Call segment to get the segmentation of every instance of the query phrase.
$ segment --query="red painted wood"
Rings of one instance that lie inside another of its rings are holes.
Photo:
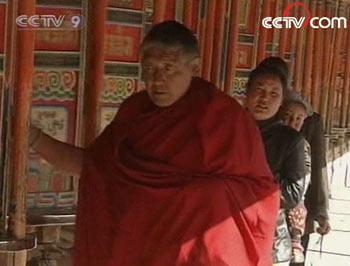
[[[288,29],[287,29],[284,27],[278,31],[280,31],[279,41],[278,52],[278,56],[279,56],[283,59],[286,51],[287,43],[288,40],[289,42],[292,40],[288,39],[290,40],[287,39],[288,35]],[[283,11],[285,8],[289,3],[289,1],[287,0],[283,0]]]
[[[213,47],[212,62],[212,66],[210,79],[218,88],[223,89],[221,88],[220,73],[221,65],[222,65],[224,37],[225,16],[226,8],[226,1],[224,0],[218,0],[217,5],[215,17],[214,36],[213,41],[214,39]]]
[[[312,79],[311,102],[314,109],[314,110],[318,112],[320,108],[320,96],[321,78],[323,63],[322,57],[324,52],[324,30],[320,29],[316,30],[315,31],[314,47],[313,58],[314,56],[313,64]],[[316,13],[318,17],[322,17],[325,15],[323,2],[318,1],[316,9]],[[322,60],[317,60],[320,59]]]
[[[256,64],[257,64],[262,61],[265,57],[266,51],[267,37],[268,33],[267,29],[261,26],[259,28],[258,35],[259,33],[258,39],[258,43]],[[267,17],[270,11],[270,4],[268,0],[263,0],[262,12],[261,13],[261,18]]]
[[[225,77],[225,82],[224,89],[227,94],[230,94],[235,74],[237,61],[237,47],[239,28],[239,7],[240,3],[239,0],[235,0],[231,2],[230,17],[230,25],[228,45],[227,56],[226,72]]]
[[[15,45],[14,51],[10,54],[11,60],[15,61],[13,71],[13,81],[14,87],[13,101],[12,136],[10,148],[11,150],[11,191],[11,205],[15,207],[10,210],[10,230],[16,238],[24,238],[26,234],[26,179],[27,153],[23,151],[28,147],[28,139],[31,103],[32,95],[34,67],[34,42],[35,32],[32,30],[17,30],[17,34],[14,38],[15,44],[11,41],[7,42],[8,45]],[[35,0],[30,0],[26,1],[13,1],[13,5],[9,6],[9,12],[31,16],[35,14]],[[11,30],[11,25],[8,25],[8,29]],[[11,23],[15,23],[14,19]],[[15,11],[18,7],[18,12]]]
[[[312,79],[311,75],[312,75],[313,52],[314,42],[314,31],[315,30],[310,27],[307,28],[306,39],[306,44],[304,62],[304,68],[302,96],[306,99],[310,99],[311,91]],[[316,7],[316,0],[311,0],[310,6],[310,10],[313,15],[315,15]]]
[[[167,7],[167,0],[154,0],[154,6],[153,23],[156,24],[162,22],[165,18],[166,11]]]
[[[206,21],[204,43],[204,55],[202,58],[202,77],[205,79],[210,80],[210,74],[212,66],[213,47],[215,46],[213,45],[214,39],[214,32],[215,26],[214,28],[215,20],[215,11],[217,7],[217,0],[212,0],[208,2],[208,4],[206,12],[207,12]]]
[[[323,62],[322,73],[322,80],[321,87],[322,89],[320,97],[320,107],[319,111],[323,120],[324,125],[325,123],[326,116],[327,110],[327,105],[329,94],[329,88],[330,70],[332,59],[332,49],[333,45],[332,42],[332,38],[333,30],[331,29],[326,29],[324,33],[324,52],[322,58]],[[326,16],[328,17],[332,17],[333,12],[332,11],[332,1],[327,1],[326,6]]]
[[[193,22],[194,0],[188,0],[186,1],[185,1],[184,5],[183,18],[183,22],[185,26],[193,30],[194,23]]]
[[[95,138],[97,134],[99,126],[99,107],[100,97],[104,84],[104,58],[105,36],[105,26],[106,16],[107,0],[94,0],[89,1],[88,10],[88,17],[93,19],[88,20],[87,24],[87,36],[89,36],[89,42],[87,42],[87,50],[85,76],[85,99],[83,119],[84,125],[84,144],[87,145],[91,143]]]

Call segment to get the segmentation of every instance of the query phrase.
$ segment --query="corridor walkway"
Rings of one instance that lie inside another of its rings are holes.
[[[322,242],[319,234],[312,234],[307,257],[307,266],[350,266],[350,188],[349,184],[350,178],[350,160],[349,156],[346,156],[343,161],[348,166],[342,167],[338,164],[335,165],[333,175],[335,177],[331,185],[332,196],[330,200],[330,219],[332,230],[328,235],[324,237]]]

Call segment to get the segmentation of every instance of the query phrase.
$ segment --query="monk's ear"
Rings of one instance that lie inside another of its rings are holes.
[[[191,65],[191,69],[194,77],[195,76],[199,76],[200,74],[200,59],[199,57],[195,57],[197,58],[192,59],[190,63]]]

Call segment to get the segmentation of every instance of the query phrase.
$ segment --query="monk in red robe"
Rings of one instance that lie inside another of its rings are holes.
[[[279,205],[279,192],[266,161],[260,134],[252,117],[232,98],[227,96],[203,79],[195,77],[199,67],[199,52],[197,40],[189,30],[179,23],[168,21],[154,26],[144,39],[141,52],[142,69],[146,90],[133,95],[122,104],[114,120],[88,149],[77,148],[55,141],[36,129],[31,129],[30,144],[46,158],[68,171],[81,173],[77,219],[74,261],[75,266],[262,266],[270,266],[273,237]]]

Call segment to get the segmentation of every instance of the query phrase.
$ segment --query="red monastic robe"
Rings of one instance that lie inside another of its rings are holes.
[[[82,176],[80,181],[74,266],[237,266],[270,266],[272,244],[279,202],[279,192],[266,162],[260,134],[253,119],[233,98],[227,96],[202,79],[194,78],[187,94],[171,106],[163,108],[153,105],[145,91],[136,94],[125,101],[115,119],[86,151]]]

